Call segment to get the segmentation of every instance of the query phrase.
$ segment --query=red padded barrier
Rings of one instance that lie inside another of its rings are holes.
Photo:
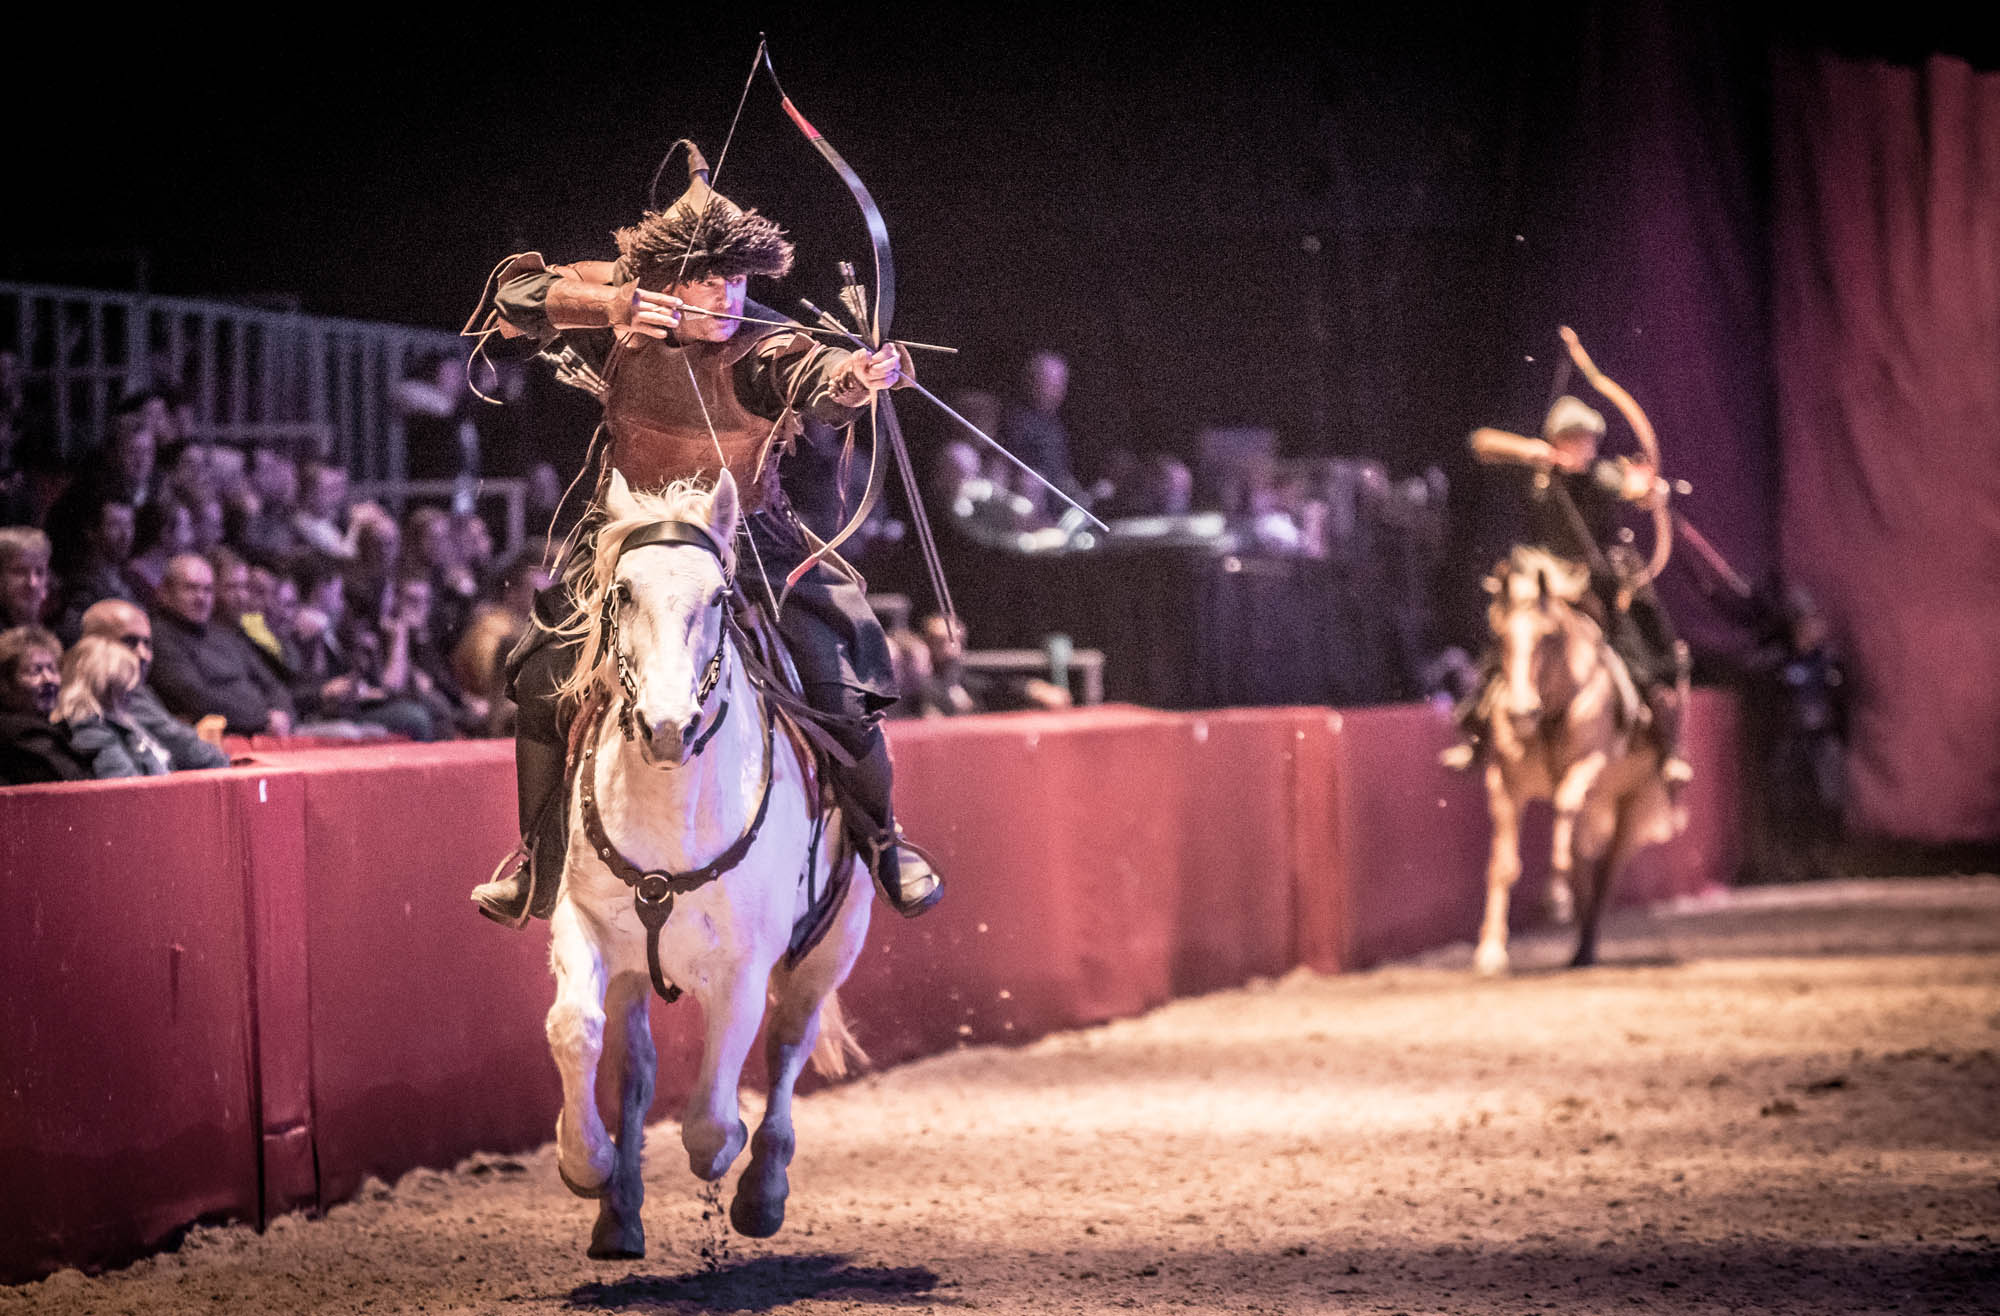
[[[302,775],[304,798],[303,892],[312,1054],[312,1126],[322,1205],[343,1199],[370,1173],[390,1179],[415,1166],[445,1166],[476,1150],[510,1150],[535,1145],[551,1136],[560,1091],[541,1028],[551,997],[545,928],[510,934],[478,916],[466,896],[485,877],[515,834],[511,743],[338,749],[287,755],[284,763]]]
[[[969,1041],[1019,1040],[1144,1009],[1168,996],[1175,877],[1172,827],[1159,825],[1157,798],[1172,799],[1185,732],[1172,716],[1118,706],[1067,714],[1038,714],[900,723],[891,727],[900,820],[911,836],[936,854],[951,886],[944,903],[917,921],[900,920],[878,903],[870,941],[842,997],[858,1035],[877,1061],[890,1063]]]
[[[191,1220],[220,1215],[255,1219],[259,1206],[259,1152],[252,1098],[251,980],[243,897],[245,870],[227,824],[234,773],[218,772],[141,781],[39,786],[0,791],[0,877],[7,917],[0,919],[0,960],[7,986],[0,996],[0,1279],[21,1280],[60,1266],[114,1261],[157,1243]]]
[[[512,934],[477,917],[465,895],[514,839],[511,745],[490,742],[258,752],[253,766],[162,780],[0,790],[0,864],[14,916],[0,923],[0,959],[11,975],[0,1030],[0,1279],[127,1254],[206,1214],[251,1219],[350,1196],[363,1178],[546,1141],[560,1094],[541,1028],[552,994],[545,925]],[[871,940],[843,995],[857,1034],[881,1065],[971,1042],[1018,1042],[1306,964],[1329,972],[1473,936],[1480,912],[1487,823],[1478,782],[1435,764],[1452,733],[1444,715],[1424,707],[1163,713],[1113,705],[1076,711],[891,724],[901,819],[948,872],[949,898],[921,921],[900,921],[878,904]],[[1734,871],[1735,719],[1728,699],[1698,693],[1689,721],[1691,827],[1680,840],[1638,862],[1618,893],[1627,901],[1689,893]],[[654,1004],[661,1070],[655,1116],[676,1112],[700,1057],[700,1008]],[[1519,919],[1532,920],[1545,869],[1546,813],[1529,831]]]
[[[1447,713],[1421,704],[1343,711],[1336,819],[1346,853],[1344,868],[1350,904],[1349,965],[1363,967],[1453,941],[1476,939],[1484,902],[1484,874],[1490,835],[1483,788],[1477,774],[1449,772],[1437,763],[1437,754],[1456,739]],[[1622,877],[1612,898],[1619,905],[1692,894],[1724,881],[1735,871],[1736,719],[1734,700],[1715,691],[1695,691],[1684,732],[1684,751],[1697,774],[1688,791],[1689,828],[1672,843],[1642,852]],[[1518,928],[1538,921],[1548,873],[1548,805],[1532,805],[1521,828],[1523,867],[1512,902],[1512,924]]]
[[[1174,763],[1184,787],[1178,802],[1164,799],[1154,825],[1175,835],[1178,899],[1173,954],[1172,995],[1190,995],[1239,985],[1254,977],[1281,975],[1299,961],[1302,890],[1336,885],[1328,856],[1303,853],[1299,841],[1314,787],[1313,777],[1326,769],[1324,746],[1331,733],[1326,709],[1216,711],[1182,718],[1188,737]]]

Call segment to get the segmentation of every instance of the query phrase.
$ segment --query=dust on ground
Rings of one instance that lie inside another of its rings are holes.
[[[2000,878],[1963,878],[1753,889],[1698,907],[1623,913],[1609,921],[1603,968],[1563,973],[1564,936],[1516,938],[1516,975],[1496,982],[1471,976],[1469,945],[1370,973],[1329,978],[1304,972],[1016,1049],[968,1048],[800,1100],[790,1222],[762,1243],[728,1236],[686,1172],[673,1124],[650,1131],[646,1260],[596,1264],[583,1256],[593,1209],[560,1188],[550,1147],[519,1157],[477,1157],[450,1173],[418,1171],[316,1218],[194,1231],[177,1250],[98,1277],[71,1271],[0,1293],[0,1313],[443,1313],[980,1311],[1007,1314],[1145,1310],[1498,1314],[1653,1311],[1993,1312],[2000,1298]]]

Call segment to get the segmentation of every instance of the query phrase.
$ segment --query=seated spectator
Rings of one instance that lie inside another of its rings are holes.
[[[491,578],[495,567],[496,550],[491,530],[483,516],[475,511],[453,513],[452,524],[459,566],[476,585],[475,594],[494,584]]]
[[[252,567],[252,591],[257,603],[257,612],[243,616],[241,626],[245,633],[270,660],[277,663],[282,670],[286,667],[287,637],[294,633],[300,602],[298,579],[290,575],[270,573],[261,568]]]
[[[385,658],[381,683],[386,693],[410,698],[422,704],[431,715],[432,734],[419,739],[446,739],[455,732],[481,735],[490,711],[483,698],[466,695],[458,685],[442,650],[432,636],[432,586],[429,576],[414,569],[403,574],[388,598],[382,623]]]
[[[83,525],[87,520],[83,510],[106,499],[124,502],[137,509],[148,505],[155,498],[159,425],[172,423],[161,419],[165,414],[164,402],[156,407],[141,399],[127,401],[114,419],[111,438],[88,459],[80,475],[53,501],[45,522],[62,539],[65,527]]]
[[[459,529],[450,513],[436,506],[417,506],[405,517],[403,536],[404,561],[399,566],[399,577],[406,582],[413,575],[422,575],[430,585],[429,620],[427,624],[440,650],[449,652],[468,623],[479,592],[478,578],[463,560]]]
[[[402,536],[396,521],[377,505],[366,503],[355,506],[351,513],[350,532],[355,548],[353,559],[342,568],[350,590],[352,612],[374,616],[396,579],[402,556]]]
[[[124,701],[125,714],[166,750],[170,767],[175,771],[227,766],[227,755],[218,747],[202,739],[193,728],[170,713],[148,683],[153,662],[152,625],[144,609],[124,600],[106,599],[94,604],[82,614],[82,635],[104,638],[132,652],[139,664],[138,683]]]
[[[93,506],[73,556],[65,561],[59,574],[64,583],[62,615],[57,627],[58,634],[72,643],[81,632],[81,618],[87,609],[100,600],[117,599],[137,603],[137,594],[124,569],[134,547],[136,519],[131,505],[107,499]]]
[[[251,569],[247,562],[227,547],[215,547],[204,553],[214,575],[214,606],[212,618],[219,623],[240,629],[243,617],[256,609],[251,590]]]
[[[0,783],[11,785],[53,781],[89,779],[89,768],[72,752],[66,730],[52,721],[60,688],[61,645],[53,634],[39,627],[21,626],[0,632]]]
[[[196,441],[184,439],[172,442],[161,442],[158,454],[158,496],[178,498],[195,508],[204,499],[218,492],[218,485],[210,457],[210,446]]]
[[[962,621],[955,629],[940,615],[931,615],[917,628],[928,652],[929,677],[921,683],[917,700],[921,717],[953,716],[984,712],[1068,708],[1074,702],[1068,690],[1044,679],[1017,674],[968,671],[964,664],[964,641],[968,632]]]
[[[61,666],[61,686],[56,707],[56,718],[67,729],[72,749],[97,779],[165,775],[171,770],[168,751],[130,715],[126,702],[141,680],[138,656],[116,642],[100,636],[85,636],[64,655]]]
[[[350,596],[358,597],[341,575],[327,567],[308,572],[304,603],[292,617],[290,626],[274,632],[285,647],[281,667],[301,714],[318,722],[370,728],[369,735],[387,731],[414,739],[432,739],[436,731],[429,712],[411,699],[391,695],[381,684],[384,656],[382,638],[377,628],[382,606],[377,602],[357,614],[350,611]]]
[[[135,518],[134,554],[125,565],[127,584],[136,601],[151,608],[158,592],[169,561],[176,556],[194,551],[196,534],[193,516],[185,504],[173,499],[153,500],[140,508]]]
[[[452,655],[452,668],[460,689],[486,700],[489,708],[488,735],[512,735],[514,706],[507,692],[505,660],[531,619],[537,594],[552,583],[544,562],[549,552],[547,543],[530,543],[515,553],[502,573],[498,599],[480,603]]]
[[[39,529],[23,526],[0,527],[0,628],[41,625],[49,601],[51,547],[49,537]]]
[[[307,462],[299,472],[300,495],[292,526],[309,549],[323,559],[345,564],[355,560],[358,550],[356,540],[371,515],[386,518],[388,514],[373,504],[364,503],[348,508],[348,476],[345,468],[329,463]]]
[[[186,500],[194,526],[194,538],[193,551],[205,554],[222,545],[227,539],[228,517],[226,505],[219,493],[211,491]]]
[[[274,449],[262,448],[252,451],[248,476],[248,498],[237,544],[250,560],[277,573],[289,572],[302,565],[309,546],[294,525],[299,493],[299,469],[291,457]]]
[[[191,721],[214,713],[224,716],[228,733],[288,735],[295,717],[291,691],[251,643],[235,626],[214,623],[214,572],[207,560],[191,552],[172,557],[159,590],[153,684],[166,708]]]

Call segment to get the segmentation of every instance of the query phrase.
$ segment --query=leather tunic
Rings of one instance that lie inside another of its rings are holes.
[[[718,469],[718,445],[736,482],[745,511],[758,511],[769,505],[778,488],[778,461],[802,427],[794,412],[786,411],[778,422],[750,411],[738,395],[735,376],[740,363],[753,352],[784,348],[772,340],[790,338],[790,334],[738,335],[722,343],[698,341],[683,346],[652,338],[616,347],[608,364],[603,402],[610,441],[607,460],[637,489],[657,489],[680,479],[714,479]]]

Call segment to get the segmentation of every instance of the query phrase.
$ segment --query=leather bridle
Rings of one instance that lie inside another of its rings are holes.
[[[686,546],[698,548],[714,556],[723,573],[724,587],[713,606],[723,610],[715,648],[696,684],[697,728],[721,679],[727,645],[729,600],[735,589],[734,574],[721,544],[708,528],[695,522],[670,520],[651,523],[627,535],[618,550],[618,561],[634,550],[652,546]],[[620,603],[630,597],[622,583],[615,583],[605,594],[600,620],[600,649],[612,655],[621,696],[617,712],[621,732],[628,742],[637,740],[635,708],[638,700],[637,682],[620,637],[617,615]],[[726,698],[712,723],[694,740],[688,758],[698,756],[722,725],[730,708]]]

